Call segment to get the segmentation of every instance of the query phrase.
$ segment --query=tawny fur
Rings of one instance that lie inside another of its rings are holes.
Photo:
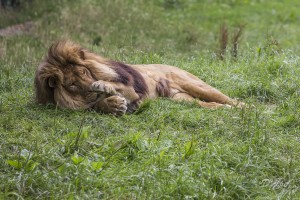
[[[54,104],[64,108],[77,109],[94,109],[101,112],[116,115],[121,115],[134,112],[139,106],[142,101],[147,98],[167,97],[175,100],[192,101],[196,102],[203,107],[214,108],[224,106],[243,106],[244,104],[230,98],[193,75],[185,71],[173,66],[157,64],[139,65],[131,65],[109,60],[93,53],[70,41],[59,41],[50,47],[47,55],[37,68],[35,78],[36,100],[37,104]]]

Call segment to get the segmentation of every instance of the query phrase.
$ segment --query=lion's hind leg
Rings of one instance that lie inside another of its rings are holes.
[[[176,101],[181,101],[192,102],[196,102],[199,106],[207,108],[213,108],[226,107],[230,107],[229,105],[225,104],[223,104],[215,102],[205,102],[195,98],[190,95],[186,93],[175,93],[177,94],[173,95],[172,99]]]
[[[191,74],[186,72],[182,72],[181,74],[173,73],[171,77],[174,83],[169,86],[174,89],[181,92],[174,96],[175,99],[185,99],[183,100],[189,99],[195,101],[196,98],[199,105],[203,107],[213,108],[225,106],[229,107],[231,106],[236,107],[243,107],[244,104],[232,99],[215,88],[209,85],[197,77]]]
[[[231,107],[231,106],[241,108],[245,106],[245,104],[229,97],[213,87],[199,80],[200,81],[195,81],[186,83],[181,85],[181,87],[186,93],[192,97],[197,98],[200,102],[204,102],[200,104],[200,105],[204,107],[219,107],[217,106],[211,106],[210,104],[220,104],[224,106]]]

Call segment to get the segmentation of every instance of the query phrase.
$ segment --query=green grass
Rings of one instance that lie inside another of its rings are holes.
[[[0,11],[0,28],[30,20],[34,22],[33,30],[28,35],[0,37],[0,199],[300,199],[300,155],[299,140],[300,134],[299,67],[300,15],[298,11],[300,4],[297,0],[271,1],[224,1],[162,0],[150,1],[142,0],[86,1],[82,0],[70,1],[66,0],[44,1],[32,1],[16,10]],[[164,63],[178,66],[194,74],[230,96],[241,99],[253,106],[247,109],[225,109],[209,110],[186,103],[176,103],[166,99],[147,101],[137,113],[118,118],[93,112],[75,111],[33,104],[33,82],[35,69],[51,43],[62,37],[71,39],[96,52],[110,58],[130,63]],[[238,59],[231,59],[230,45],[224,62],[217,57],[219,30],[223,23],[227,24],[231,35],[239,24],[246,24],[240,45]]]

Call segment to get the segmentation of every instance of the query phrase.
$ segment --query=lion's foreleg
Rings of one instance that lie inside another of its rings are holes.
[[[107,94],[112,95],[118,94],[117,93],[114,87],[111,83],[100,80],[99,80],[93,83],[92,84],[90,90],[93,92],[98,92]]]
[[[96,111],[99,111],[108,114],[112,114],[118,116],[125,114],[127,109],[127,104],[126,99],[120,96],[118,96],[115,87],[111,83],[100,80],[99,80],[91,84],[90,90],[91,92],[95,92],[99,93],[97,103],[93,106]]]
[[[120,98],[125,99],[124,104],[123,102],[121,107],[122,112],[121,113],[124,111],[123,107],[125,104],[126,108],[125,112],[129,113],[133,113],[134,112],[139,108],[141,103],[143,99],[138,95],[132,86],[128,86],[121,83],[108,82],[100,80],[93,83],[90,90],[93,92],[97,92],[98,93],[107,99],[111,97],[113,99],[108,99],[110,100]],[[103,107],[104,111],[104,112],[108,113],[107,110],[111,111],[111,109],[107,108],[106,104],[110,104],[110,101],[105,101],[105,99],[103,100],[99,100],[99,107]],[[115,106],[117,105],[112,105]]]

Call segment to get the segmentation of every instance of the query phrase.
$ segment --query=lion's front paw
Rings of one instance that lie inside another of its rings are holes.
[[[111,96],[105,99],[104,100],[105,105],[102,110],[106,113],[109,113],[118,116],[124,115],[126,113],[127,109],[127,102],[125,98],[118,96]]]
[[[113,95],[116,94],[116,91],[114,87],[108,83],[101,80],[94,82],[91,87],[91,91],[96,92],[102,92],[104,93]]]

